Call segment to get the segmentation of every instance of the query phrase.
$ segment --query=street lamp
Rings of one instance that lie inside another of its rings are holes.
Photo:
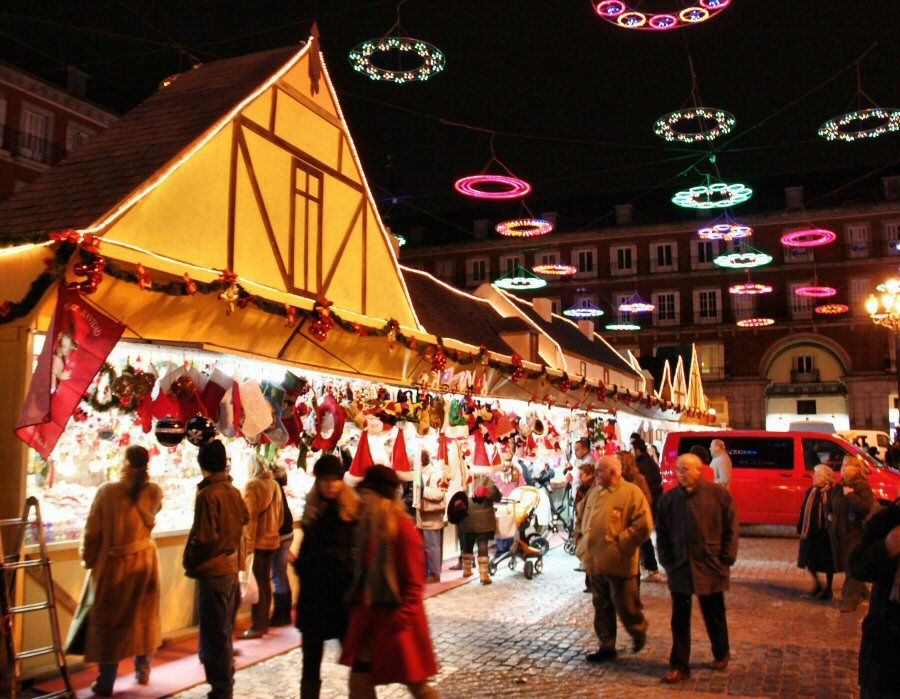
[[[895,363],[898,386],[898,408],[900,408],[900,280],[893,278],[879,285],[880,296],[872,294],[866,299],[865,308],[870,318],[874,323],[890,330],[894,338],[895,350]],[[900,427],[900,416],[898,416],[898,427]]]

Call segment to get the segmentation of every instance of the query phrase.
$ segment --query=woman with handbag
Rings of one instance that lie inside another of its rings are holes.
[[[417,501],[416,516],[417,527],[422,533],[425,545],[427,583],[436,583],[440,582],[443,559],[443,530],[447,524],[444,518],[449,480],[440,462],[432,462],[428,451],[423,450],[421,455],[422,465],[421,477],[417,484],[420,491]]]
[[[151,537],[156,515],[161,510],[162,492],[158,485],[148,480],[149,454],[145,448],[137,445],[126,448],[121,480],[104,483],[97,491],[85,527],[80,554],[84,565],[89,571],[81,601],[70,630],[66,653],[84,654],[85,661],[99,663],[99,675],[91,688],[96,696],[112,696],[119,660],[134,656],[136,681],[144,686],[149,683],[151,654],[161,645],[160,602],[160,576],[157,549]]]

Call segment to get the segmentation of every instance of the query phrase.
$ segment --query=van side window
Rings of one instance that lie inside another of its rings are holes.
[[[793,439],[789,438],[733,437],[723,437],[726,449],[730,456],[734,468],[759,469],[774,469],[793,470],[794,450]],[[708,449],[711,438],[705,435],[704,437],[682,437],[679,446],[679,454],[687,453],[694,444],[701,444]]]
[[[883,434],[877,434],[877,443],[878,447],[883,448],[888,448],[890,445],[887,436]]]
[[[806,470],[811,472],[817,464],[825,464],[831,467],[835,471],[840,471],[841,465],[845,456],[849,453],[836,443],[829,440],[803,439],[802,445]]]

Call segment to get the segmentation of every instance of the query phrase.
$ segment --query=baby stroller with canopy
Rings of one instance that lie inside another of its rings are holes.
[[[550,509],[550,522],[547,526],[529,536],[528,543],[533,546],[540,548],[545,555],[549,549],[549,538],[548,533],[555,533],[564,534],[565,538],[563,548],[569,555],[574,555],[575,549],[574,524],[574,503],[571,484],[567,479],[562,488],[562,495],[558,496],[551,486],[552,472],[547,470],[538,475],[534,482],[543,492]]]
[[[513,491],[508,498],[503,499],[497,509],[497,531],[500,538],[513,539],[513,544],[509,550],[497,555],[489,562],[488,569],[489,575],[494,575],[501,564],[506,562],[510,570],[514,570],[520,560],[524,565],[524,576],[530,581],[536,573],[541,573],[543,568],[543,550],[528,543],[525,533],[528,527],[533,524],[535,513],[540,497],[538,489],[532,486],[521,486]]]

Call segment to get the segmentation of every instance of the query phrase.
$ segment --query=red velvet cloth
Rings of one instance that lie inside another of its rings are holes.
[[[412,683],[424,681],[438,673],[424,607],[422,593],[425,582],[425,559],[422,539],[417,533],[411,519],[405,517],[400,520],[395,550],[397,580],[402,600],[399,607],[373,606],[360,602],[351,611],[349,626],[344,642],[340,663],[351,667],[367,639],[371,657],[372,679],[375,684]],[[368,547],[367,560],[374,556],[373,547]]]

